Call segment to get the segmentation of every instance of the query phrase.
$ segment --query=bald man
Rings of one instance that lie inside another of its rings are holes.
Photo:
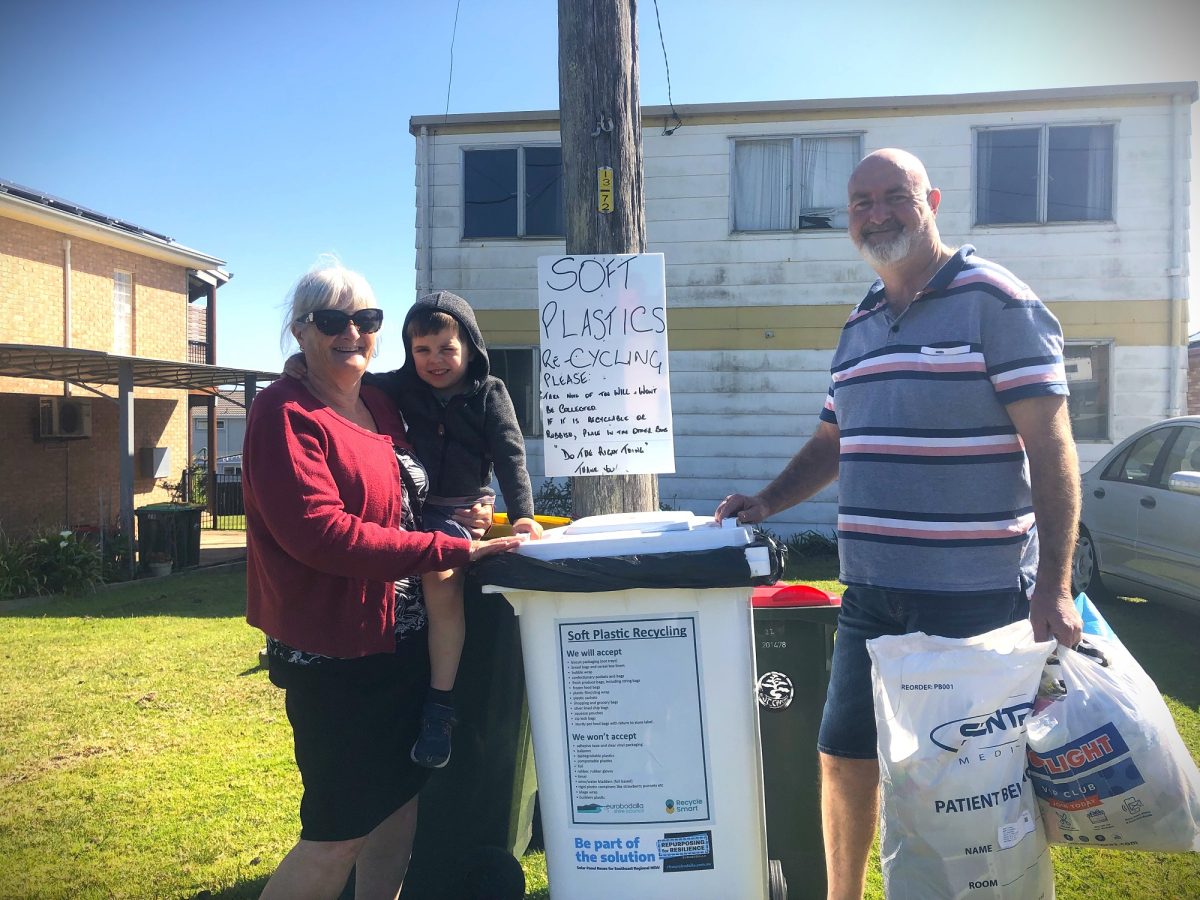
[[[1005,268],[976,256],[971,244],[955,249],[942,243],[935,218],[942,198],[919,159],[902,150],[883,149],[864,157],[849,179],[849,237],[879,277],[844,326],[831,368],[831,384],[817,430],[778,476],[756,496],[729,495],[715,514],[755,524],[806,499],[837,478],[839,482],[838,537],[841,581],[847,585],[840,612],[830,682],[818,742],[822,779],[822,816],[830,900],[862,897],[866,864],[878,817],[878,768],[867,639],[918,631],[955,638],[979,634],[1028,616],[1038,640],[1052,636],[1070,647],[1079,641],[1082,626],[1071,596],[1069,571],[1079,508],[1078,464],[1069,424],[1061,326],[1030,289]]]

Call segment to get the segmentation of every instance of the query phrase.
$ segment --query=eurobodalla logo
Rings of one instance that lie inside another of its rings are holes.
[[[991,735],[998,732],[1002,733],[1012,730],[1019,734],[1026,718],[1033,709],[1033,702],[1024,702],[1003,708],[950,721],[937,726],[928,735],[935,745],[956,754],[969,739]]]

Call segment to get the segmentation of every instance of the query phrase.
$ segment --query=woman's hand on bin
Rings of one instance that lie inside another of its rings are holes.
[[[772,512],[758,495],[750,496],[735,493],[728,496],[719,504],[713,516],[718,523],[727,518],[736,518],[737,524],[755,524],[764,521]]]
[[[476,562],[488,556],[510,551],[518,547],[523,543],[525,539],[515,535],[486,540],[475,540],[471,542],[470,557],[470,562]]]
[[[541,538],[543,533],[543,527],[535,519],[529,518],[519,518],[513,524],[513,530],[515,534],[527,534],[531,540],[536,540]]]

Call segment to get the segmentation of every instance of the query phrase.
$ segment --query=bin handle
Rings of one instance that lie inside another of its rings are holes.
[[[830,606],[840,606],[841,598],[808,584],[793,584],[768,588],[759,588],[754,591],[752,603],[754,607]]]

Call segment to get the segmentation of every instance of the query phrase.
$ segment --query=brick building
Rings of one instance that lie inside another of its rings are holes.
[[[214,389],[223,376],[210,366],[189,366],[188,307],[207,306],[206,322],[214,322],[216,288],[230,279],[221,260],[182,245],[165,236],[16,185],[0,181],[0,473],[0,528],[12,535],[29,529],[110,525],[135,505],[169,499],[165,484],[178,479],[189,458],[189,388]],[[205,363],[215,360],[211,327],[203,337]],[[122,454],[121,423],[130,432]]]

